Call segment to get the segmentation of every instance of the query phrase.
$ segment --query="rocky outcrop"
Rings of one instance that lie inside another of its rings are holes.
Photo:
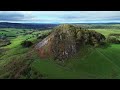
[[[72,25],[64,24],[59,26],[58,26],[54,28],[53,32],[46,38],[42,41],[38,43],[35,47],[41,57],[52,57],[50,56],[54,57],[55,60],[63,60],[68,58],[72,56],[80,50],[81,46],[90,44],[88,45],[99,46],[103,41],[104,43],[105,38],[104,35],[101,34],[96,32],[96,31],[89,30],[85,30],[84,28],[74,26]]]

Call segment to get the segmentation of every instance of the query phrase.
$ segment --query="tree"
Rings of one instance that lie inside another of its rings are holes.
[[[33,45],[34,44],[30,41],[24,41],[20,44],[24,47],[29,47]]]

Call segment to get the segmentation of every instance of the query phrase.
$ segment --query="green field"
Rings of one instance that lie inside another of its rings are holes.
[[[120,30],[118,29],[91,29],[96,31],[100,33],[101,33],[107,37],[109,34],[113,33],[117,34],[120,33]]]
[[[83,48],[82,53],[79,53],[77,54],[69,60],[64,63],[61,64],[61,63],[53,61],[51,58],[47,59],[43,59],[39,57],[35,51],[34,52],[33,47],[28,48],[24,48],[20,45],[22,41],[26,40],[26,39],[31,41],[35,43],[34,44],[38,41],[36,35],[39,34],[43,35],[49,32],[49,30],[41,31],[27,30],[7,28],[1,29],[0,30],[0,35],[6,34],[10,40],[11,42],[11,44],[3,47],[0,47],[1,52],[0,55],[0,78],[14,78],[13,74],[16,74],[16,77],[19,76],[18,78],[22,78],[24,79],[28,78],[32,79],[36,78],[40,78],[57,79],[55,78],[62,79],[85,79],[83,78],[92,79],[90,78],[97,79],[120,79],[120,54],[119,56],[120,50],[120,44],[111,44],[107,47],[103,48],[104,47],[93,48],[95,47],[88,46]],[[114,33],[120,33],[120,30],[116,29],[93,29],[101,33],[107,37],[109,34]],[[21,68],[25,69],[24,70],[24,72],[19,73],[17,73],[21,71]],[[10,36],[16,36],[11,38]],[[25,35],[23,34],[28,33]],[[29,63],[29,66],[25,66],[28,65]]]

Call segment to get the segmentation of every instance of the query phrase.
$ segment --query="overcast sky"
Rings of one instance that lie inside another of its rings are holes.
[[[7,22],[24,23],[103,23],[116,22],[120,22],[120,11],[0,11],[0,22]]]

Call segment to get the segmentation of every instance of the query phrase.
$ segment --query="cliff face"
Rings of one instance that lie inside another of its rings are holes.
[[[49,36],[42,41],[38,43],[35,47],[37,49],[40,56],[41,57],[50,57],[50,56],[54,57],[55,60],[63,60],[68,58],[72,56],[79,51],[82,45],[87,45],[87,44],[91,45],[96,46],[100,45],[103,41],[104,43],[105,37],[101,34],[91,30],[84,30],[84,29],[80,27],[76,27],[72,25],[68,25],[64,24],[64,25],[57,26]]]

